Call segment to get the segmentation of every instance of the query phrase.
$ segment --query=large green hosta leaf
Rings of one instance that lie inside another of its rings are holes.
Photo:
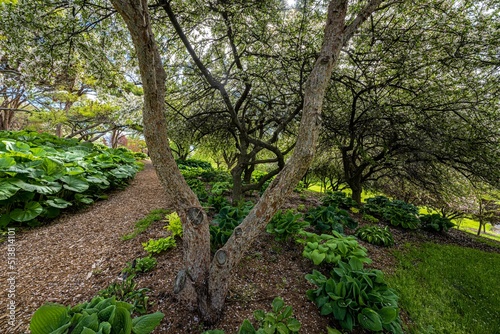
[[[0,180],[0,200],[5,200],[10,198],[13,197],[20,188],[18,187],[12,179],[7,179],[5,180]]]
[[[44,176],[43,176],[45,180],[49,180],[51,181],[55,180],[59,178],[65,174],[65,168],[63,164],[59,161],[48,158],[44,158],[42,163],[40,167],[45,172]]]
[[[154,312],[156,313],[146,315],[132,319],[132,332],[135,334],[148,334],[152,332],[160,323],[164,316],[164,314],[160,312]]]
[[[16,165],[16,160],[9,156],[5,156],[0,158],[0,170],[8,169],[8,168],[13,166]]]
[[[29,183],[21,180],[16,180],[15,183],[18,187],[26,191],[31,192],[36,192],[42,194],[49,195],[54,194],[60,191],[62,187],[59,183],[55,182],[45,182],[44,184],[40,183],[34,181]]]
[[[10,218],[18,222],[24,222],[29,221],[35,218],[40,215],[43,211],[43,207],[37,202],[31,201],[33,202],[30,202],[26,203],[23,209],[18,209],[20,208],[13,210],[10,214]]]
[[[71,319],[65,306],[54,304],[48,304],[40,307],[34,314],[31,320],[30,325],[31,334],[65,333],[67,328],[71,325]]]
[[[83,177],[79,176],[70,175],[66,175],[62,177],[59,179],[65,183],[63,186],[64,188],[72,191],[77,193],[81,193],[85,191],[89,188],[89,183]]]
[[[72,203],[60,198],[56,198],[58,197],[51,199],[50,199],[45,202],[48,205],[55,208],[63,209],[67,207],[72,205]]]
[[[31,147],[27,144],[17,141],[4,140],[3,142],[5,145],[7,151],[22,152],[29,152],[30,148]]]

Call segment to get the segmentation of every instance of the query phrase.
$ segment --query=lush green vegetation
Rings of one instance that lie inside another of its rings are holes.
[[[166,215],[170,211],[163,209],[154,209],[145,217],[136,222],[134,231],[130,233],[123,236],[121,240],[129,240],[134,238],[138,235],[145,231],[155,222],[164,220]]]
[[[129,179],[134,177],[139,168],[133,154],[125,149],[111,149],[98,145],[59,138],[51,135],[24,131],[16,132],[1,131],[0,139],[0,229],[12,224],[21,224],[36,225],[44,221],[57,217],[63,209],[87,205],[100,198],[105,198],[105,193],[111,189],[123,187],[127,185]]]
[[[394,242],[392,234],[387,226],[383,228],[376,226],[363,226],[356,231],[356,236],[362,240],[375,245],[379,245],[389,247],[394,245]]]
[[[157,327],[165,314],[158,312],[133,318],[131,314],[134,305],[120,301],[116,301],[115,297],[107,298],[97,296],[89,302],[70,307],[57,304],[47,304],[40,307],[34,314],[31,320],[30,327],[31,333],[36,334],[59,333],[84,334],[103,334],[120,333],[149,334]]]
[[[500,254],[485,252],[473,249],[455,246],[427,243],[418,246],[408,245],[405,250],[395,253],[399,263],[395,274],[388,278],[388,282],[398,293],[400,297],[400,305],[410,317],[411,323],[408,333],[454,333],[458,334],[481,333],[497,333],[500,326],[500,293],[498,289],[498,268],[500,268]]]

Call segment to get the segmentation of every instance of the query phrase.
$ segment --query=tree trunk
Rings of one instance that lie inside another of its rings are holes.
[[[144,92],[144,133],[152,161],[157,171],[158,176],[168,196],[172,200],[182,220],[184,233],[183,238],[185,269],[178,273],[174,292],[180,293],[182,300],[187,301],[190,306],[197,306],[203,320],[207,323],[214,323],[221,317],[232,271],[244,254],[303,176],[311,163],[315,152],[321,121],[321,113],[324,96],[335,64],[343,45],[352,35],[356,29],[378,6],[383,0],[372,0],[349,25],[345,27],[345,22],[348,0],[331,1],[329,6],[323,45],[305,86],[304,95],[304,107],[295,150],[283,169],[277,176],[264,193],[261,199],[240,225],[234,231],[227,243],[217,251],[210,265],[210,237],[207,216],[201,207],[195,194],[190,190],[176,165],[169,146],[164,109],[165,87],[165,74],[158,49],[152,33],[148,11],[147,0],[111,0],[113,5],[123,18],[130,32],[138,58]]]

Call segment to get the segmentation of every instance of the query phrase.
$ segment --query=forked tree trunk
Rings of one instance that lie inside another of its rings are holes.
[[[208,220],[195,195],[189,188],[176,165],[168,144],[166,121],[164,116],[165,74],[158,49],[153,36],[147,4],[147,0],[111,0],[113,5],[123,18],[130,32],[138,57],[144,93],[144,134],[152,160],[160,180],[169,198],[175,201],[175,206],[182,220],[184,233],[183,238],[185,269],[178,274],[176,281],[175,292],[179,293],[184,300],[197,307],[204,321],[210,323],[217,322],[222,313],[232,271],[239,262],[243,255],[302,177],[312,161],[316,147],[321,120],[320,116],[325,92],[333,69],[343,45],[352,35],[358,26],[367,19],[383,0],[372,0],[347,27],[345,23],[348,0],[339,0],[330,2],[325,30],[324,42],[319,56],[305,86],[303,113],[295,149],[290,159],[265,192],[262,197],[245,219],[235,230],[225,246],[218,250],[210,264],[210,240]]]

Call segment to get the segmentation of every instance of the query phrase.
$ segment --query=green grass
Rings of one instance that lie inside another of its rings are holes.
[[[145,217],[136,222],[134,231],[121,237],[122,240],[129,240],[134,238],[141,233],[148,229],[154,222],[164,220],[166,215],[171,211],[162,209],[153,210]]]
[[[478,333],[500,334],[500,295],[499,282],[500,254],[485,252],[473,249],[455,246],[426,243],[418,247],[408,246],[404,251],[395,253],[399,263],[395,273],[387,278],[389,285],[397,291],[400,297],[399,305],[408,313],[412,324],[407,332],[413,334],[441,333],[446,334],[467,334]]]

